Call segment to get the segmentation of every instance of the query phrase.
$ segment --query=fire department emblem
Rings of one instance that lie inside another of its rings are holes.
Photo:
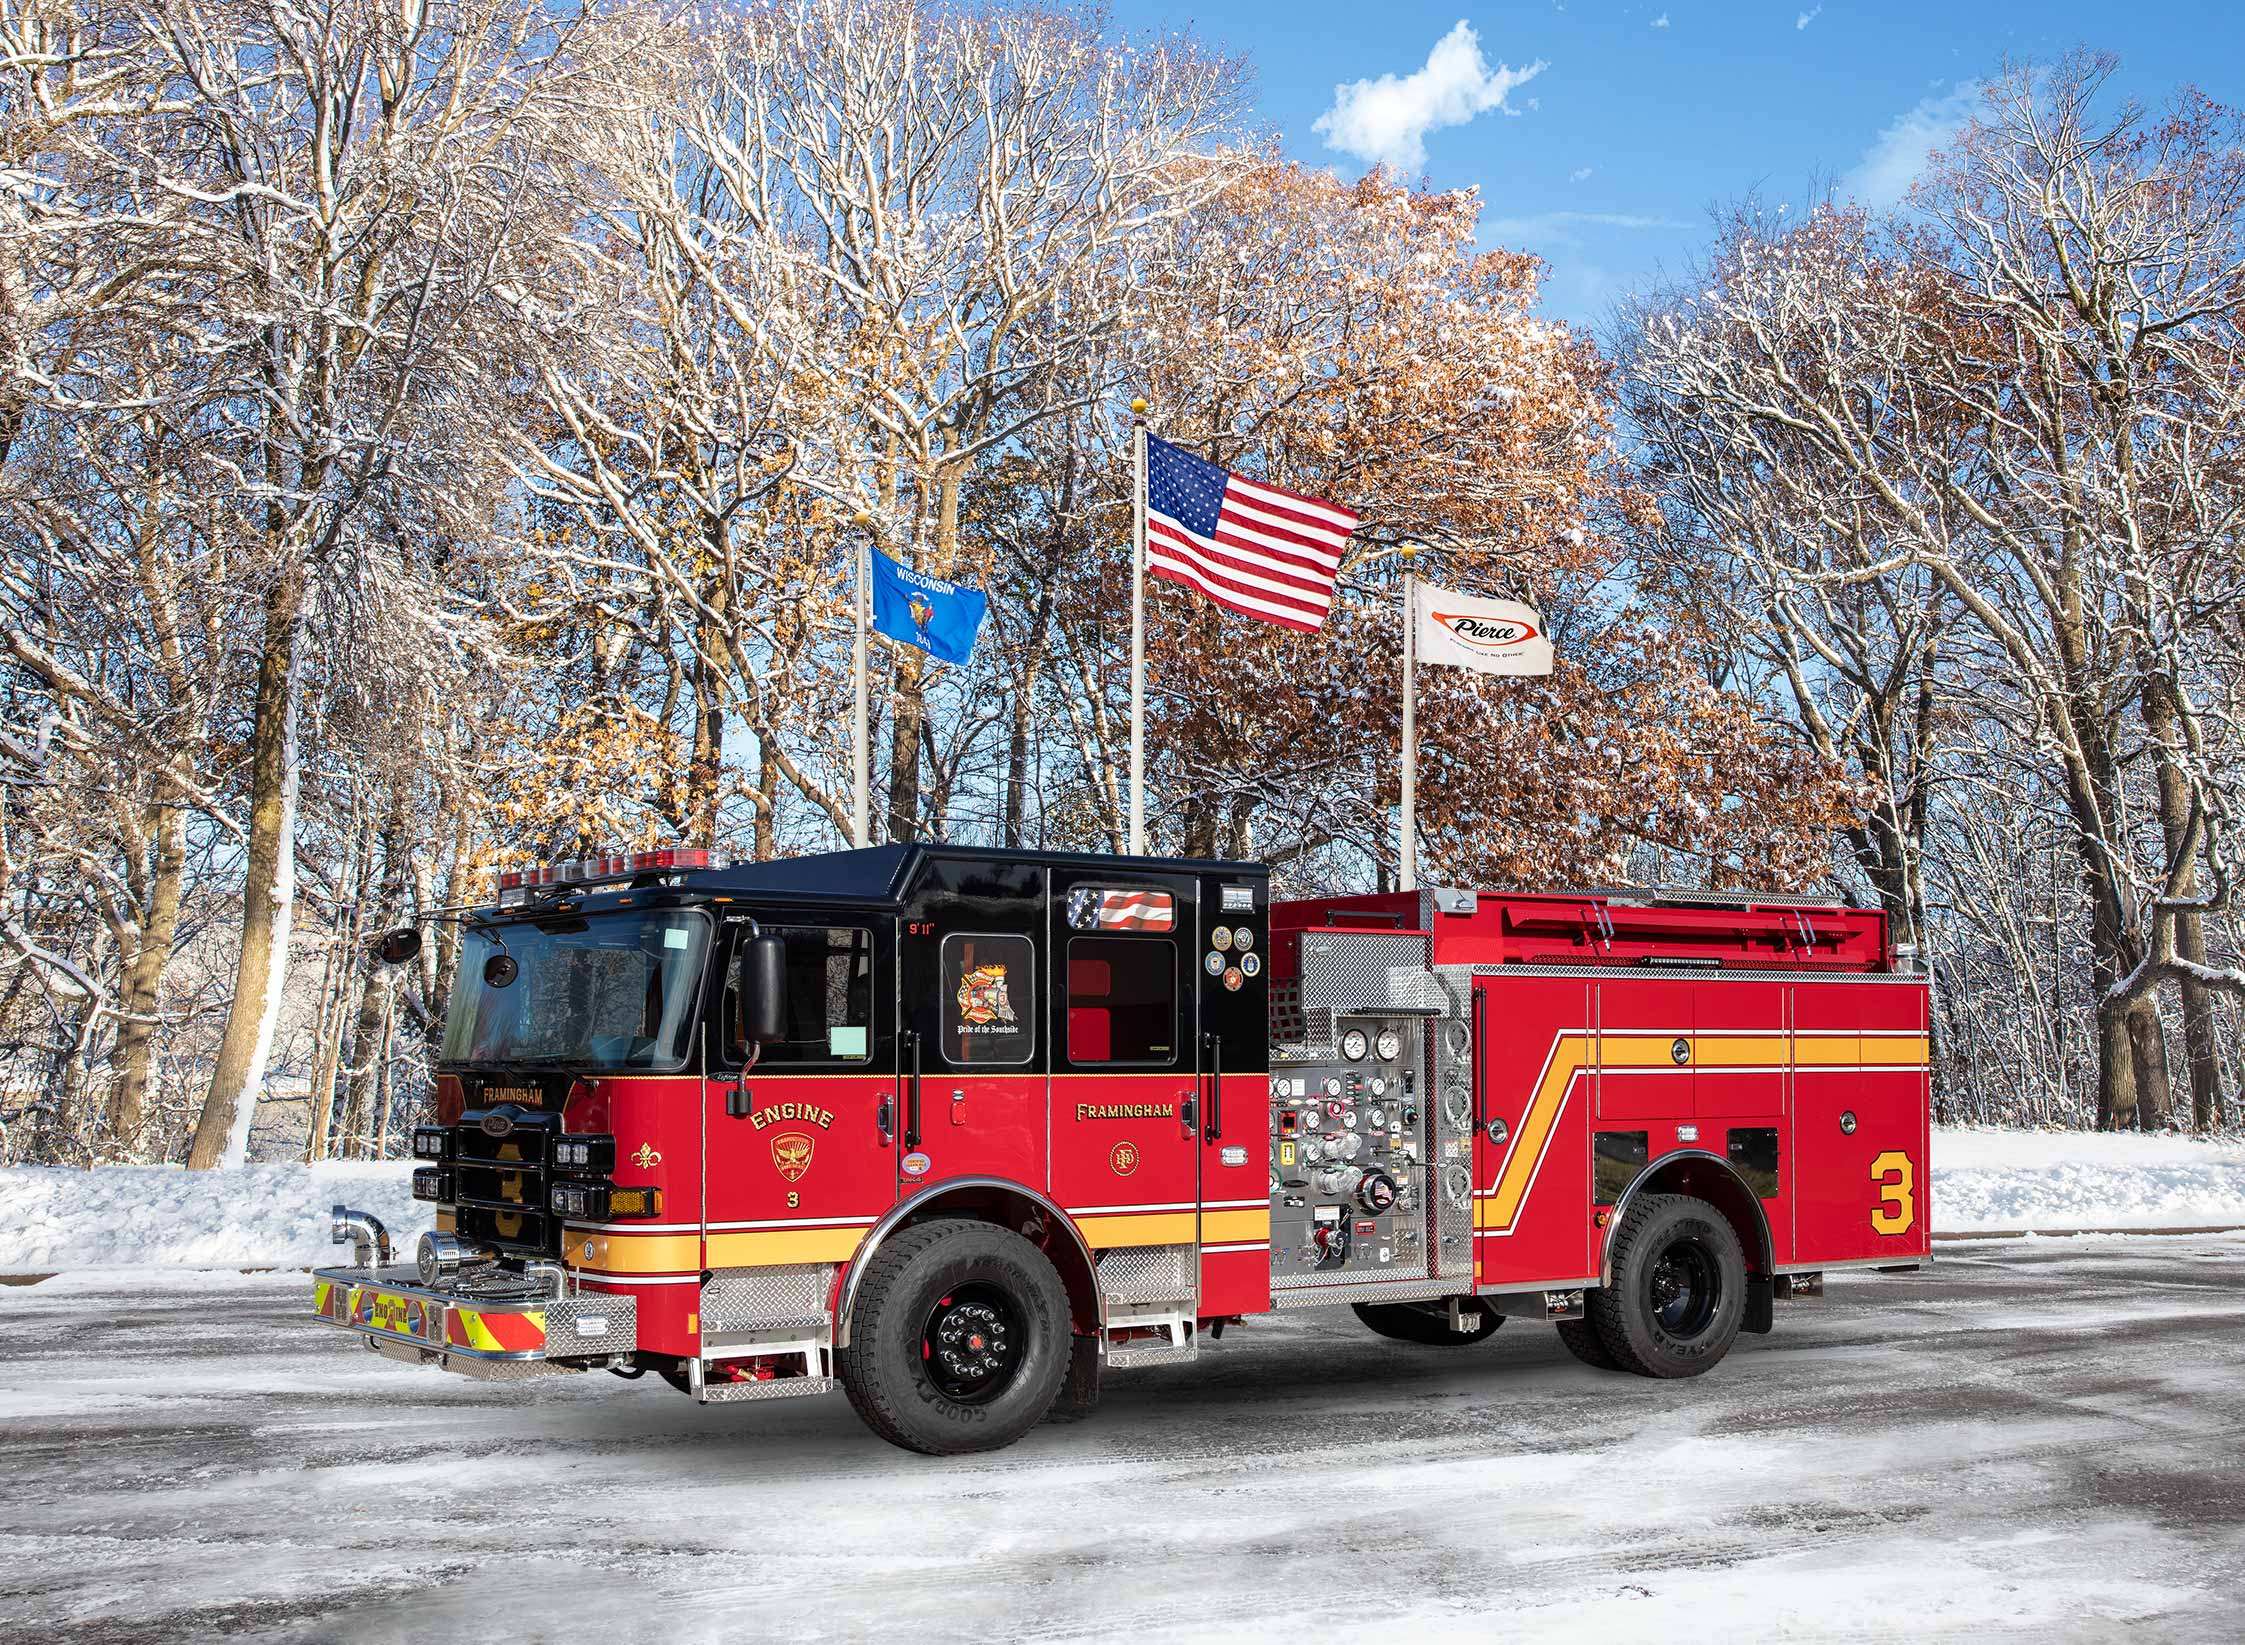
[[[1127,1140],[1116,1143],[1110,1152],[1110,1166],[1118,1176],[1127,1176],[1135,1172],[1140,1162],[1140,1152],[1136,1144]]]
[[[963,1022],[980,1028],[995,1024],[1010,1026],[1017,1021],[1007,988],[1006,967],[1002,964],[984,964],[967,971],[962,978],[956,997]]]
[[[812,1164],[815,1142],[812,1136],[799,1132],[786,1132],[773,1137],[770,1144],[773,1161],[780,1174],[790,1182],[800,1180]]]

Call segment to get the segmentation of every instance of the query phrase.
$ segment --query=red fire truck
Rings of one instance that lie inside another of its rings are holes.
[[[1795,898],[1616,889],[1530,893],[1441,890],[1272,902],[1267,869],[1251,863],[1010,852],[909,844],[717,869],[696,853],[642,853],[507,876],[497,906],[465,912],[432,1126],[416,1130],[414,1188],[435,1222],[403,1265],[376,1219],[338,1206],[336,1231],[358,1262],[314,1275],[314,1312],[396,1359],[499,1380],[591,1369],[657,1377],[708,1403],[843,1390],[877,1434],[929,1454],[1001,1447],[1055,1409],[1088,1409],[1104,1369],[1188,1363],[1227,1328],[1275,1309],[1350,1307],[1371,1331],[1414,1344],[1470,1344],[1511,1318],[1546,1319],[1588,1364],[1663,1378],[1698,1374],[1838,1267],[1909,1268],[1927,1257],[1927,992],[1873,911]],[[385,940],[393,961],[416,950],[411,930]]]

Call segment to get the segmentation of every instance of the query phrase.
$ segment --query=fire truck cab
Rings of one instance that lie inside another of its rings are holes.
[[[414,1192],[434,1217],[409,1264],[390,1264],[386,1229],[338,1206],[337,1239],[359,1244],[357,1263],[314,1274],[314,1313],[394,1358],[494,1379],[597,1369],[659,1377],[704,1402],[844,1391],[873,1430],[908,1449],[943,1454],[1005,1445],[1057,1408],[1088,1408],[1105,1369],[1189,1363],[1226,1327],[1276,1309],[1349,1305],[1371,1330],[1412,1344],[1470,1344],[1512,1317],[1551,1320],[1579,1359],[1657,1377],[1698,1374],[1837,1266],[1913,1266],[1927,1255],[1927,999],[1874,912],[1795,899],[1619,890],[1528,894],[1445,890],[1276,902],[1256,863],[1007,852],[914,843],[717,869],[675,852],[563,865],[464,917],[433,1125],[416,1131]]]

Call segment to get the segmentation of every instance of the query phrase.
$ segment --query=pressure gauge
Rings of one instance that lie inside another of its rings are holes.
[[[1391,1029],[1380,1032],[1377,1039],[1376,1048],[1379,1059],[1385,1062],[1394,1062],[1400,1058],[1402,1051],[1402,1039],[1399,1033]]]
[[[1373,1075],[1367,1083],[1370,1094],[1375,1097],[1380,1097],[1386,1094],[1389,1083],[1384,1075]]]
[[[1344,1058],[1350,1061],[1360,1061],[1364,1059],[1369,1048],[1368,1036],[1360,1029],[1350,1029],[1343,1034],[1340,1043],[1340,1049]]]
[[[1342,1091],[1342,1083],[1338,1076],[1326,1076],[1322,1083],[1322,1089],[1327,1097],[1338,1097]]]

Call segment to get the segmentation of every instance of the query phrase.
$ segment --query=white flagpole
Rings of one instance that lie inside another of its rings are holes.
[[[861,511],[852,518],[856,528],[853,574],[853,705],[851,727],[853,791],[853,844],[862,849],[870,844],[868,630],[868,587],[870,572],[868,549],[872,523],[871,514]]]
[[[1130,747],[1128,849],[1130,855],[1144,855],[1144,577],[1146,525],[1146,401],[1133,400],[1133,472]]]
[[[1403,582],[1403,670],[1401,808],[1399,863],[1401,890],[1416,891],[1416,776],[1415,661],[1416,609],[1414,561],[1418,545],[1407,543],[1400,548],[1405,567]]]

